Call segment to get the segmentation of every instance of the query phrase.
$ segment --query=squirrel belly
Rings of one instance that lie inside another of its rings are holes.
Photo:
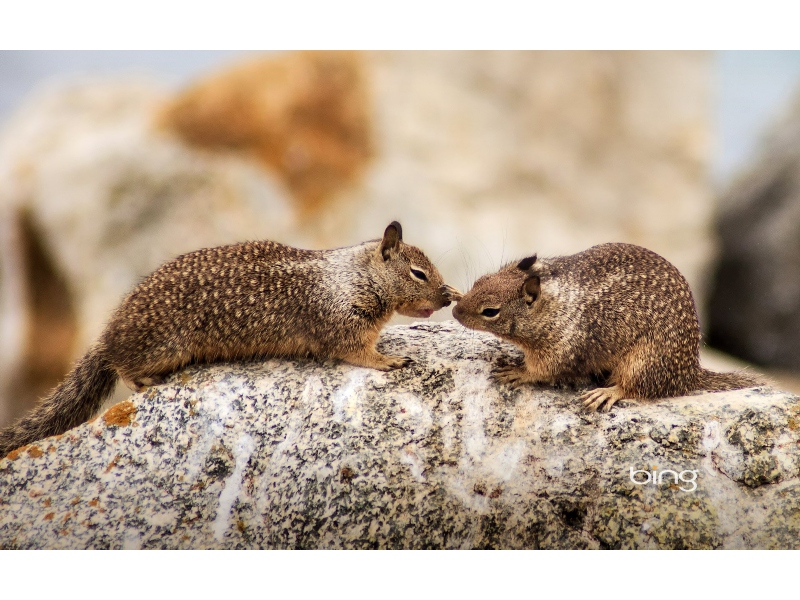
[[[715,391],[737,389],[764,384],[760,378],[744,373],[715,373],[702,368],[699,361],[700,330],[695,303],[688,283],[676,267],[654,252],[631,244],[611,243],[596,246],[574,255],[540,259],[535,255],[507,265],[498,272],[480,277],[453,309],[453,316],[466,327],[490,332],[520,347],[525,355],[524,366],[495,369],[497,380],[517,386],[527,383],[551,384],[559,382],[580,383],[593,376],[605,377],[608,385],[587,392],[580,397],[588,411],[609,410],[617,401],[627,398],[650,399],[677,396],[700,390]]]
[[[21,445],[63,432],[89,419],[112,392],[119,378],[134,391],[162,382],[165,376],[191,363],[206,363],[268,357],[338,359],[354,365],[388,371],[406,366],[412,359],[381,354],[375,347],[381,329],[394,313],[425,318],[460,296],[455,289],[445,284],[439,272],[421,250],[403,242],[401,224],[392,221],[381,239],[334,250],[303,250],[268,241],[242,243],[194,251],[166,263],[143,280],[116,309],[97,343],[77,364],[65,380],[33,411],[0,433],[0,458]]]

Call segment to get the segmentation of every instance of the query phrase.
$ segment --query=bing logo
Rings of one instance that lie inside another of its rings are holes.
[[[698,474],[698,470],[686,470],[679,472],[667,469],[659,472],[655,465],[651,470],[635,470],[630,466],[630,480],[637,485],[661,485],[665,483],[668,485],[674,483],[680,489],[685,492],[694,492],[697,488],[696,480]],[[687,487],[682,486],[687,483]]]

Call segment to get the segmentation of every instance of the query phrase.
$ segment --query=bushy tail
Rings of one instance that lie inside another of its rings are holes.
[[[80,360],[62,383],[32,411],[10,426],[0,431],[0,458],[4,457],[12,450],[40,439],[62,433],[86,421],[97,411],[104,401],[114,390],[118,375],[105,358],[100,347],[95,346]]]
[[[712,371],[705,369],[701,369],[698,379],[697,390],[710,391],[727,391],[759,386],[768,385],[767,380],[757,375],[744,371],[738,371],[726,373],[721,373]]]

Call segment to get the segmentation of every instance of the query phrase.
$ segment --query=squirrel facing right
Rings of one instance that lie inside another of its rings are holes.
[[[678,269],[658,254],[639,246],[621,243],[608,243],[568,256],[540,259],[535,255],[504,267],[499,272],[481,277],[452,310],[454,317],[465,327],[490,332],[521,347],[525,358],[523,367],[505,367],[494,370],[496,378],[516,387],[524,383],[588,382],[591,376],[608,376],[608,385],[587,392],[580,397],[589,412],[601,408],[607,412],[617,401],[627,398],[649,399],[678,396],[694,391],[721,391],[764,385],[763,381],[746,373],[716,373],[700,367],[699,355],[701,334],[694,300],[688,284]]]
[[[50,396],[16,423],[0,431],[0,458],[19,446],[66,431],[90,418],[114,389],[118,378],[135,391],[162,382],[164,376],[192,363],[206,363],[268,357],[339,359],[354,365],[388,371],[410,364],[409,357],[385,355],[375,349],[380,330],[394,313],[425,318],[459,296],[457,290],[445,284],[439,272],[419,248],[403,243],[400,223],[390,222],[381,239],[333,250],[303,250],[268,241],[244,243],[192,251],[166,263],[143,280],[119,305],[98,341]]]

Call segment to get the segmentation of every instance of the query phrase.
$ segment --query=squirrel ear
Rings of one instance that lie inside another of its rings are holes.
[[[519,270],[526,271],[531,268],[531,266],[535,263],[537,259],[537,255],[535,254],[522,260],[518,263],[517,267]]]
[[[521,289],[521,293],[525,301],[530,306],[539,297],[540,291],[540,280],[539,276],[533,275],[526,279]]]
[[[388,225],[384,233],[379,249],[384,261],[389,260],[391,253],[397,249],[402,238],[402,230],[401,225],[396,221],[394,221]]]

